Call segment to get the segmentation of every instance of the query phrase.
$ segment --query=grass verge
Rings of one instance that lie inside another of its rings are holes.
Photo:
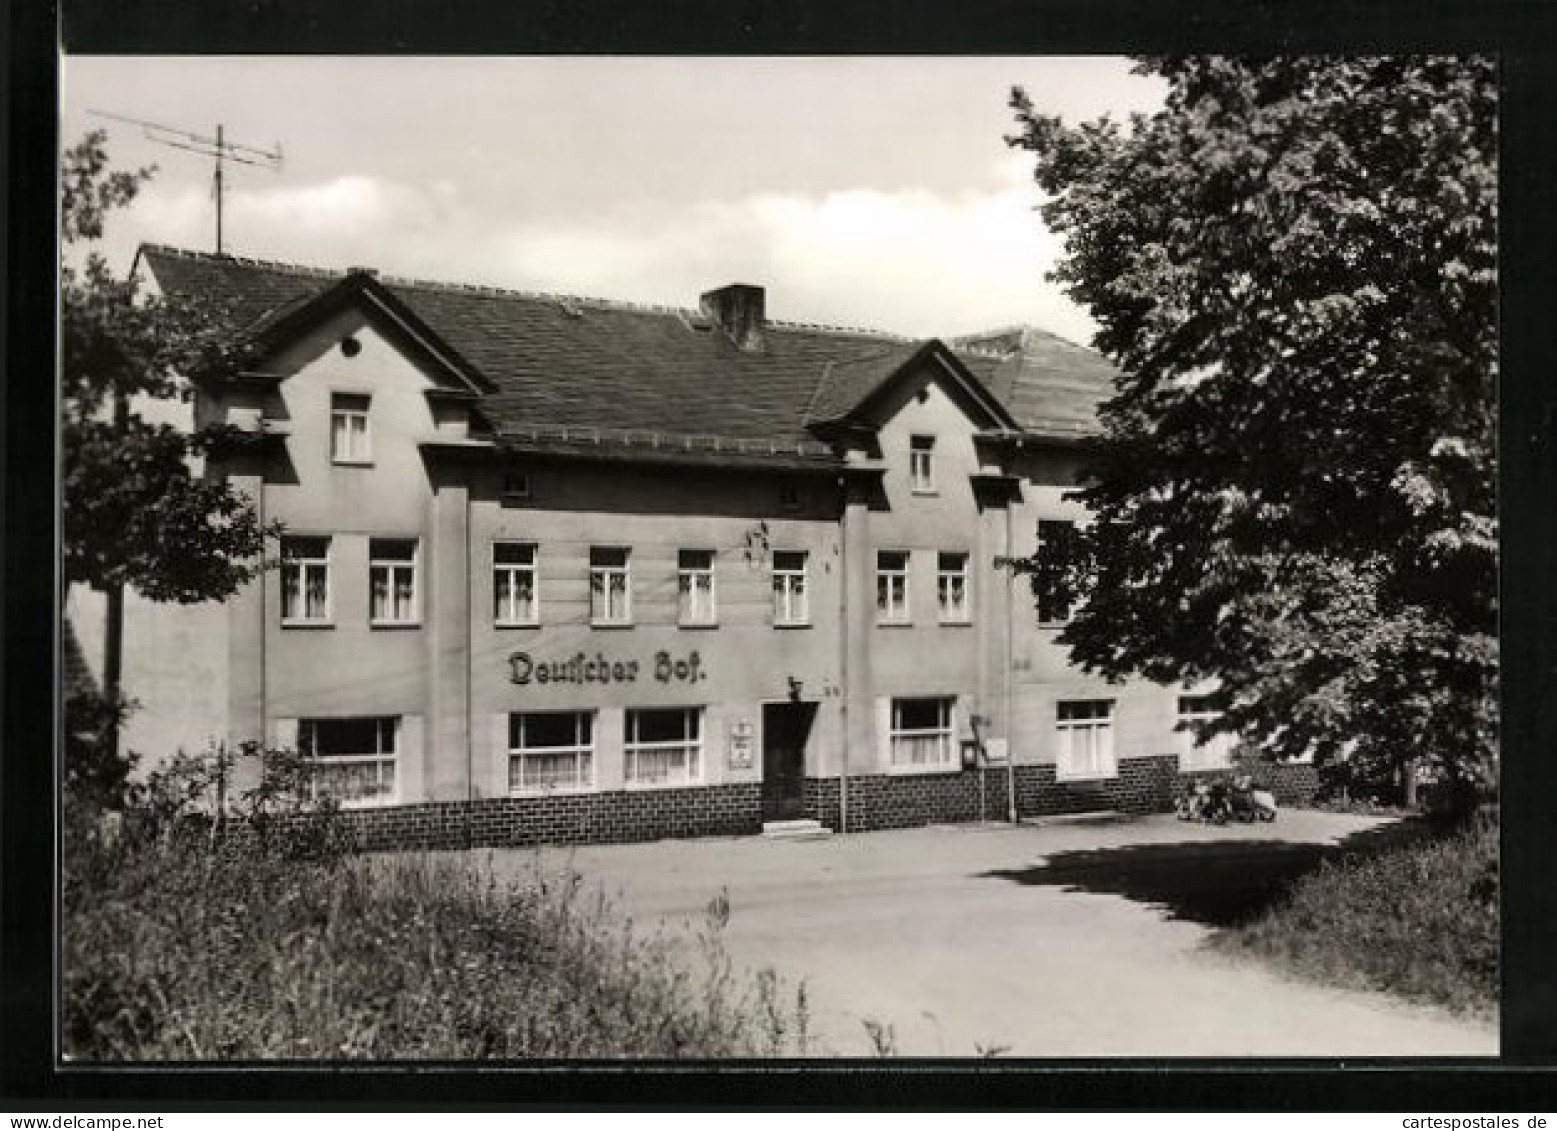
[[[787,990],[770,971],[751,977],[735,973],[719,938],[729,909],[722,899],[711,904],[691,960],[677,954],[665,935],[643,937],[602,898],[586,898],[577,876],[535,872],[505,885],[464,858],[395,857],[300,860],[278,852],[214,853],[205,843],[113,843],[87,836],[68,845],[63,902],[63,1044],[71,1060],[600,1058],[807,1055],[809,1015],[804,986]]]
[[[1434,834],[1425,823],[1418,825],[1415,836],[1373,855],[1341,855],[1299,880],[1285,898],[1255,920],[1217,935],[1216,945],[1226,951],[1266,958],[1299,974],[1329,984],[1384,991],[1489,1019],[1497,1010],[1499,937],[1497,824],[1483,817],[1452,835]]]

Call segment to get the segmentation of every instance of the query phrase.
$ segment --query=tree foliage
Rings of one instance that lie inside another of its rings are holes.
[[[223,483],[193,473],[191,460],[230,434],[216,427],[191,432],[148,418],[138,407],[156,400],[189,399],[189,377],[217,373],[242,363],[221,311],[200,300],[143,295],[135,278],[117,279],[93,245],[102,235],[108,214],[129,205],[152,170],[111,171],[102,132],[96,130],[64,154],[61,184],[61,228],[66,254],[60,281],[60,355],[63,420],[63,565],[67,582],[82,582],[102,591],[128,584],[152,600],[191,603],[228,597],[256,574],[266,532],[245,499]]]
[[[1055,277],[1101,326],[1094,344],[1121,369],[1080,497],[1093,509],[1081,606],[1061,638],[1087,670],[1167,681],[1219,678],[1220,723],[1285,758],[1307,753],[1361,777],[1410,762],[1457,787],[1490,785],[1496,750],[1496,76],[1493,62],[1478,58],[1173,58],[1141,59],[1137,71],[1165,79],[1169,93],[1159,113],[1070,125],[1040,112],[1020,88],[1011,95],[1019,132],[1007,141],[1033,154],[1046,223],[1067,241]]]

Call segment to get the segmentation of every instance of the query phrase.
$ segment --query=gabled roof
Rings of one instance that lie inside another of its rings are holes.
[[[697,438],[701,447],[744,451],[785,450],[813,457],[821,445],[812,424],[846,417],[933,345],[961,371],[961,379],[1003,406],[1013,424],[1026,428],[1052,417],[1068,435],[1087,390],[1097,391],[1099,375],[1112,372],[1100,358],[1078,347],[1032,352],[1021,343],[983,341],[970,350],[869,331],[767,321],[761,350],[741,350],[697,311],[332,271],[147,245],[140,256],[165,292],[209,295],[228,309],[235,333],[277,335],[314,318],[338,301],[370,300],[403,319],[431,344],[453,354],[453,364],[480,386],[480,410],[500,436],[580,435]],[[1047,385],[1061,393],[1059,412],[1052,411]]]
[[[1058,438],[1095,435],[1100,431],[1098,407],[1113,394],[1116,368],[1100,354],[1033,326],[1017,326],[954,338],[950,344],[963,361],[1027,431],[1041,436]]]

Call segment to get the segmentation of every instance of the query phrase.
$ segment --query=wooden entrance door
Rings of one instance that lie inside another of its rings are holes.
[[[804,817],[804,775],[805,749],[817,709],[817,703],[764,704],[762,737],[763,751],[763,820],[768,821],[793,820]]]

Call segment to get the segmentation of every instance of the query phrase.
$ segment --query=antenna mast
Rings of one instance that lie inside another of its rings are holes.
[[[279,170],[282,165],[282,154],[279,141],[272,151],[226,141],[222,124],[217,125],[214,139],[178,128],[100,110],[89,110],[93,115],[142,127],[146,139],[215,159],[213,185],[216,203],[215,216],[216,253],[223,254],[224,163],[229,161]]]

